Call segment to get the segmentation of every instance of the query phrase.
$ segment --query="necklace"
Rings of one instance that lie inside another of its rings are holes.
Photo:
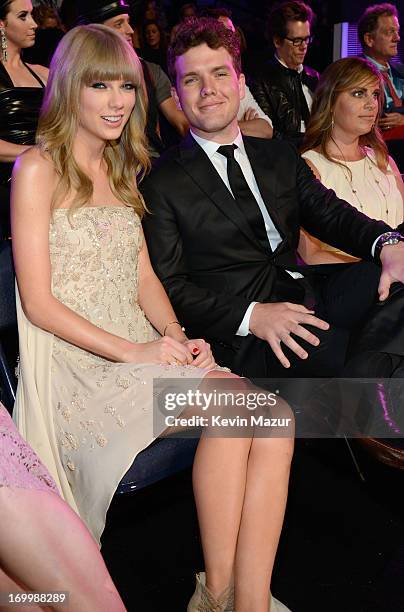
[[[382,184],[380,180],[375,173],[374,166],[374,165],[367,155],[366,156],[366,162],[368,163],[368,167],[370,171],[370,173],[376,185],[376,190],[379,190],[383,198],[384,202],[384,206],[386,218],[386,222],[387,221],[389,212],[387,194],[384,190],[382,186]],[[381,207],[383,206],[381,203]]]
[[[387,194],[384,189],[382,183],[375,170],[374,164],[367,154],[365,152],[363,171],[363,180],[364,184],[367,183],[377,192],[381,208],[380,215],[380,219],[387,221],[389,213]],[[350,171],[342,164],[341,167],[343,174],[358,205],[360,211],[364,213],[364,206],[358,194],[358,190],[353,183],[352,175],[352,171]],[[345,164],[349,162],[344,161]]]

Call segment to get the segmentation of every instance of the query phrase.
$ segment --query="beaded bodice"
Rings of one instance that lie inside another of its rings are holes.
[[[49,242],[52,276],[52,291],[55,297],[71,309],[94,324],[110,332],[138,343],[154,339],[156,334],[138,304],[138,254],[143,240],[140,220],[132,208],[121,206],[108,206],[92,207],[88,206],[80,208],[69,215],[67,209],[55,209],[50,227]],[[79,350],[66,343],[62,343],[71,350]]]

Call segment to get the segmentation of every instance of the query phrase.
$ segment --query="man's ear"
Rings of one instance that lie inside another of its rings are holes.
[[[238,78],[240,100],[244,98],[245,96],[245,75],[242,73],[241,72]]]
[[[176,88],[173,85],[171,88],[171,94],[173,99],[174,99],[176,106],[178,110],[182,110],[181,104],[178,96]]]
[[[371,33],[365,33],[363,39],[364,37],[364,42],[367,48],[372,48],[373,44],[373,37]]]
[[[273,43],[275,47],[275,48],[279,48],[281,46],[282,40],[280,37],[276,36],[273,39]]]

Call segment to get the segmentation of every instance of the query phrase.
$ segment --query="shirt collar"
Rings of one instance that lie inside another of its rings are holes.
[[[294,69],[290,69],[282,59],[277,55],[275,55],[275,57],[281,65],[282,65],[290,70],[292,70]],[[303,70],[304,69],[303,64],[301,64],[294,70],[300,74]]]
[[[241,153],[245,154],[245,150],[243,141],[240,129],[235,139],[231,142],[227,143],[218,143],[201,137],[197,135],[191,130],[190,131],[191,135],[204,151],[210,160],[212,158],[222,144],[236,144]]]
[[[387,66],[383,64],[381,64],[374,59],[364,54],[364,56],[366,59],[367,60],[374,64],[380,71],[385,72],[387,72],[391,77],[391,68],[389,62]]]

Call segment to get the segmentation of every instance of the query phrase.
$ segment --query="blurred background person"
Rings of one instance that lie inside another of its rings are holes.
[[[396,161],[402,173],[404,173],[404,148],[403,144],[404,134],[404,65],[392,60],[398,54],[398,44],[400,40],[400,32],[399,15],[395,5],[387,3],[369,6],[360,18],[358,24],[358,36],[363,49],[364,57],[370,61],[380,70],[383,79],[385,99],[383,113],[379,120],[379,124],[383,131],[383,137],[387,144],[389,151]]]
[[[173,26],[170,35],[170,44],[175,37],[178,28],[180,24],[188,18],[198,16],[198,12],[197,5],[192,2],[182,2],[178,10],[178,17],[177,24]]]
[[[313,94],[317,84],[319,76],[317,71],[303,64],[306,53],[311,40],[311,27],[314,15],[310,7],[301,1],[287,1],[273,6],[268,16],[267,23],[267,37],[275,49],[275,56],[266,63],[261,70],[260,74],[251,84],[252,93],[265,114],[270,117],[273,125],[273,137],[280,139],[290,139],[300,143],[309,117]]]
[[[247,84],[245,86],[245,95],[240,101],[240,108],[237,116],[240,129],[244,135],[266,138],[272,138],[273,131],[271,119],[265,114],[253,96]],[[207,8],[202,13],[204,16],[213,18],[219,21],[228,29],[237,34],[240,42],[240,55],[242,52],[242,47],[241,42],[244,38],[240,36],[241,29],[235,27],[231,17],[231,12],[227,9],[223,7]]]
[[[393,227],[403,222],[404,185],[394,160],[390,157],[377,125],[383,105],[383,86],[380,74],[375,65],[361,58],[351,57],[338,60],[329,66],[322,75],[314,96],[311,118],[308,124],[302,148],[304,158],[317,177],[325,186],[334,190],[339,197],[344,199],[371,218],[384,221]],[[348,262],[355,260],[350,256],[302,232],[299,247],[299,254],[307,264]]]
[[[140,54],[143,59],[157,64],[167,73],[167,43],[166,34],[161,25],[155,20],[146,20],[142,26],[142,37],[143,43],[141,49]]]
[[[58,12],[56,8],[41,4],[33,8],[33,17],[39,27],[36,33],[36,42],[34,46],[24,51],[24,59],[29,62],[41,64],[48,67],[54,52],[63,35],[66,30],[61,20]]]
[[[384,116],[380,118],[379,125],[384,129],[391,129],[398,126],[404,126],[404,66],[391,60],[397,55],[400,38],[400,29],[399,16],[396,6],[388,3],[369,6],[358,21],[358,36],[362,46],[365,58],[372,62],[380,71],[382,75],[385,95]]]
[[[33,7],[33,17],[37,24],[39,29],[54,28],[58,28],[64,31],[64,28],[56,8],[42,4]]]
[[[158,65],[140,58],[146,86],[148,99],[148,109],[146,131],[149,144],[149,152],[151,157],[155,159],[170,145],[169,138],[161,138],[160,121],[162,117],[182,136],[188,131],[188,124],[182,111],[177,108],[171,94],[171,84],[169,78]],[[81,7],[80,0],[77,0],[77,23],[82,24],[98,23],[103,24],[115,30],[133,46],[132,41],[133,30],[130,20],[130,5],[123,0],[119,2],[110,3],[109,0],[86,0],[85,6]],[[135,13],[135,18],[139,13]]]

